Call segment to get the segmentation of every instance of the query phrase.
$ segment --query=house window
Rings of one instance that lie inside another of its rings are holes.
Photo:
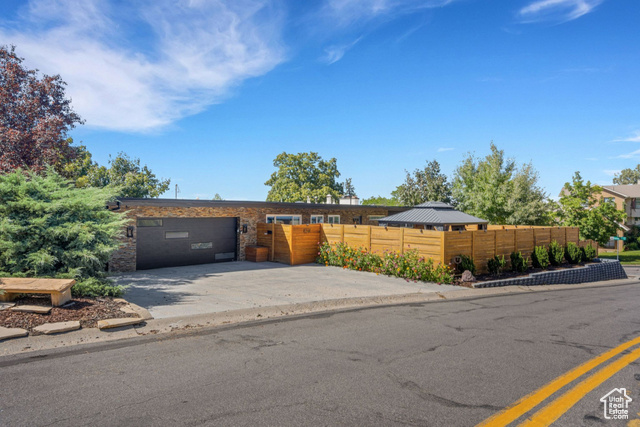
[[[310,223],[313,224],[319,224],[324,223],[324,216],[322,215],[311,215],[310,219]]]
[[[327,222],[330,224],[340,224],[340,215],[328,215],[327,218]]]
[[[604,200],[605,203],[615,203],[615,197],[605,197]]]
[[[369,215],[368,217],[369,221],[376,221],[380,219],[385,217],[385,215]]]
[[[281,215],[266,215],[266,222],[269,223],[283,224],[298,225],[302,223],[301,219],[301,215],[290,215],[285,214]]]
[[[165,233],[165,239],[180,239],[189,238],[189,232],[187,231],[168,231],[166,232]]]

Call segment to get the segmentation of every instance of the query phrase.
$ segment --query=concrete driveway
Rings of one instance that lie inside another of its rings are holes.
[[[420,282],[416,283],[380,275],[312,264],[293,266],[270,262],[258,263],[241,261],[233,262],[158,269],[119,274],[112,277],[118,284],[130,286],[124,298],[148,309],[155,318],[164,318],[221,312],[231,310],[356,297],[369,297],[466,289],[459,287]]]

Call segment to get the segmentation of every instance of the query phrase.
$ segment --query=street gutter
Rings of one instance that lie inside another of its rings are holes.
[[[535,292],[551,292],[593,288],[640,285],[638,276],[626,279],[571,285],[514,286],[476,289],[466,289],[451,291],[368,297],[348,298],[245,309],[206,314],[149,320],[140,326],[127,327],[104,331],[93,328],[85,329],[58,335],[29,336],[0,343],[0,367],[54,357],[93,352],[144,344],[149,342],[198,335],[212,334],[232,328],[243,327],[309,318],[330,316],[336,313],[405,305],[453,301],[464,301]]]

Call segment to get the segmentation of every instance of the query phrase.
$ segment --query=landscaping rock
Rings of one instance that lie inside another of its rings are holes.
[[[19,305],[12,308],[10,309],[13,311],[29,313],[46,314],[50,313],[52,309],[52,307],[43,306],[37,305]]]
[[[33,331],[45,334],[45,335],[66,332],[80,329],[80,321],[68,321],[66,322],[47,323],[34,328]]]
[[[122,307],[121,306],[121,310],[126,313],[134,314],[138,315],[141,319],[148,320],[153,319],[153,317],[149,311],[145,309],[144,308],[132,303],[126,303],[128,304]]]
[[[101,320],[97,322],[98,329],[107,329],[120,327],[125,326],[136,325],[145,321],[141,318],[120,318],[118,319],[111,319]]]
[[[461,280],[464,282],[472,282],[476,280],[476,279],[473,275],[469,270],[465,270],[462,274]]]
[[[4,310],[12,307],[16,305],[15,304],[14,302],[0,302],[0,310]]]
[[[24,329],[18,328],[10,328],[0,327],[0,341],[8,339],[27,336],[28,335],[28,331]]]

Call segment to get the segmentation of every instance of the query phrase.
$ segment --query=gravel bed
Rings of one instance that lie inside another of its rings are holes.
[[[60,307],[53,307],[49,314],[26,313],[12,311],[11,309],[0,310],[0,326],[11,328],[20,328],[29,330],[32,335],[38,335],[37,331],[33,333],[33,328],[46,323],[52,323],[78,320],[83,328],[89,328],[96,327],[98,320],[133,317],[139,317],[135,314],[123,312],[119,309],[126,304],[117,302],[110,298],[104,298],[74,298],[68,303]],[[39,296],[30,295],[13,301],[17,305],[32,305],[51,306],[51,301],[49,295]]]

